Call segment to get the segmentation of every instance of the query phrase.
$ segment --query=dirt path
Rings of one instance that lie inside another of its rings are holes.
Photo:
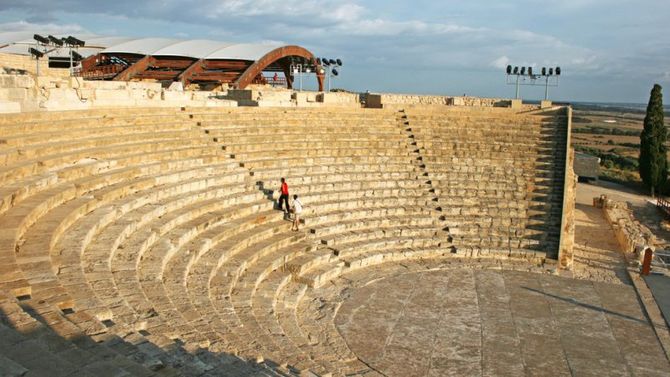
[[[626,269],[626,265],[612,230],[602,214],[601,210],[585,204],[577,203],[575,214],[575,249],[574,264],[572,273],[575,278],[619,284],[631,285]]]
[[[632,208],[634,217],[643,224],[649,228],[656,237],[660,248],[670,248],[670,231],[661,226],[663,218],[656,208],[654,203],[651,197],[637,193],[623,186],[608,182],[601,181],[597,185],[581,183],[578,183],[577,192],[577,205],[592,206],[592,202],[593,198],[605,193],[609,198],[617,201],[628,202]]]

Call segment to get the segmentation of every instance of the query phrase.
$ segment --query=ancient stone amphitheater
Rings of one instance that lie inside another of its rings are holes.
[[[494,288],[499,275],[478,276],[489,268],[543,272],[557,267],[563,217],[569,110],[561,107],[545,110],[455,106],[405,106],[396,109],[314,108],[132,108],[17,113],[0,117],[0,313],[0,375],[188,376],[213,375],[398,375],[363,354],[376,348],[375,342],[347,338],[347,333],[374,334],[383,330],[384,313],[358,306],[374,298],[354,294],[357,289],[381,281],[396,282],[379,291],[390,299],[407,291],[398,275],[458,268],[454,279]],[[305,205],[304,226],[295,233],[276,205],[280,177],[284,177]],[[453,306],[469,309],[466,290],[450,291]],[[349,321],[367,310],[371,316],[361,323]],[[427,276],[435,284],[448,284],[440,275]],[[452,333],[473,328],[479,338],[480,327],[451,328]],[[412,363],[396,353],[395,363]],[[468,310],[460,314],[467,326]],[[434,375],[444,375],[432,365]]]

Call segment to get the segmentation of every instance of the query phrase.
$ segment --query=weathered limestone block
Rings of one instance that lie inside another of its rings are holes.
[[[20,75],[0,74],[0,87],[5,88],[33,88],[35,85],[35,80],[32,76],[28,75]]]
[[[296,102],[298,106],[306,106],[317,103],[317,93],[313,92],[294,92],[292,96],[292,99]]]
[[[123,90],[127,88],[127,82],[123,81],[105,81],[83,80],[83,88],[89,88],[99,90]]]
[[[69,88],[61,89],[54,88],[49,90],[47,93],[46,99],[40,102],[40,108],[49,111],[71,110],[88,109],[91,105],[88,100],[80,98],[76,90],[70,89]]]
[[[15,101],[23,101],[29,98],[30,90],[25,88],[9,87],[11,88],[0,88],[0,100]]]
[[[540,104],[540,108],[542,109],[551,108],[552,106],[552,101],[550,100],[542,100]]]
[[[135,90],[150,90],[152,91],[159,92],[163,89],[161,83],[152,82],[138,81],[131,81],[126,83],[128,89]]]
[[[635,219],[626,202],[616,202],[605,197],[601,201],[605,217],[613,228],[618,242],[625,253],[634,253],[640,262],[647,247],[654,250],[657,243],[656,239],[652,232],[645,226]]]
[[[423,95],[401,94],[389,94],[385,93],[379,94],[372,94],[368,93],[366,96],[366,107],[371,108],[377,108],[400,107],[404,105],[419,105],[423,106],[427,105],[432,106],[438,105],[451,106],[466,106],[489,107],[499,107],[508,105],[510,101],[496,98],[483,98],[463,96],[451,97],[453,96],[437,96]]]
[[[130,100],[130,92],[126,90],[113,90],[96,88],[94,92],[94,97],[96,101],[105,100],[110,100],[117,101],[126,100]]]
[[[353,106],[358,107],[359,105],[358,94],[354,93],[345,93],[333,92],[331,93],[320,93],[316,95],[317,101],[326,105]]]
[[[0,113],[16,113],[21,111],[21,105],[19,102],[0,100]]]
[[[161,99],[167,101],[191,101],[192,99],[192,92],[177,91],[167,90],[163,90],[161,93]]]
[[[574,172],[573,166],[574,164],[574,151],[571,147],[568,156],[567,170],[565,175],[566,179],[565,186],[566,190],[564,196],[565,205],[563,209],[564,222],[561,230],[562,234],[562,241],[559,252],[559,268],[571,269],[573,264],[574,255],[573,251],[575,242],[575,208],[577,184],[577,176]]]

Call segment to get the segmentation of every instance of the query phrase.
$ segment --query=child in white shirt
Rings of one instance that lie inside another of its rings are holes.
[[[294,219],[293,224],[291,230],[298,231],[299,231],[299,218],[301,213],[303,209],[303,206],[301,202],[298,198],[298,195],[293,195],[293,202],[292,211],[294,214]]]

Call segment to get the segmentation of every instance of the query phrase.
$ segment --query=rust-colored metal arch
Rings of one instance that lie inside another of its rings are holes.
[[[136,75],[146,70],[153,64],[157,61],[152,55],[147,55],[128,67],[112,79],[115,81],[129,81]]]
[[[291,56],[296,56],[308,59],[315,58],[311,52],[300,46],[291,45],[278,48],[271,51],[255,62],[248,68],[244,72],[235,82],[233,86],[239,89],[243,89],[247,86],[252,83],[255,78],[267,67],[280,59]],[[316,70],[316,74],[318,83],[319,91],[324,91],[324,75],[318,73],[321,67],[317,65]]]

